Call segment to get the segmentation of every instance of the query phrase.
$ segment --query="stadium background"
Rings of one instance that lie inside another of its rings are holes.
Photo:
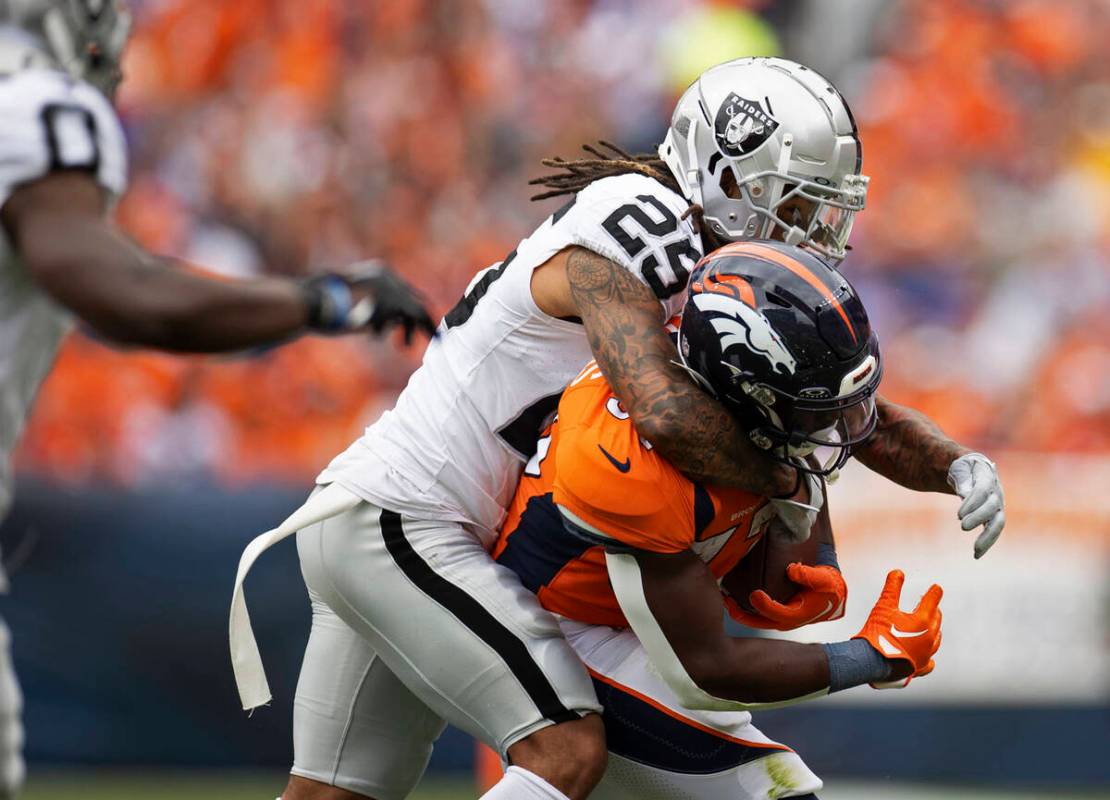
[[[450,308],[473,273],[510,250],[555,204],[527,201],[542,156],[574,156],[581,143],[604,137],[631,150],[648,150],[660,139],[676,95],[704,66],[739,55],[780,53],[821,70],[843,90],[859,120],[871,192],[844,268],[867,302],[886,354],[885,394],[928,412],[953,436],[998,458],[1007,492],[1009,525],[998,547],[979,563],[971,560],[971,537],[959,532],[952,498],[910,495],[855,465],[832,492],[831,505],[852,597],[847,623],[813,632],[824,639],[853,633],[889,567],[903,566],[917,591],[935,579],[945,586],[946,636],[934,675],[897,695],[861,691],[760,717],[760,727],[794,745],[829,782],[828,797],[905,796],[894,784],[924,782],[921,798],[1110,792],[1110,505],[1110,58],[1110,6],[1099,0],[843,0],[839,2],[550,1],[132,0],[137,25],[119,103],[133,155],[132,187],[117,211],[121,224],[143,244],[233,276],[273,272],[298,275],[372,254],[386,257],[425,292],[438,314]],[[19,449],[17,503],[0,536],[15,588],[3,602],[26,695],[32,800],[68,797],[274,797],[290,757],[290,702],[309,616],[291,545],[266,558],[247,589],[275,688],[275,704],[249,718],[238,711],[225,646],[226,608],[239,550],[299,503],[316,471],[391,403],[420,357],[389,342],[309,338],[240,358],[179,358],[115,349],[79,332],[68,339]],[[474,747],[452,731],[436,751],[434,775],[467,774]],[[465,778],[427,797],[466,797]],[[223,776],[232,767],[258,771],[259,777]]]

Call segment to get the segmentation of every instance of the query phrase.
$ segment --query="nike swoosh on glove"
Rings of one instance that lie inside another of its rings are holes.
[[[995,463],[981,453],[970,453],[955,460],[949,467],[947,478],[948,483],[963,501],[957,512],[963,531],[969,531],[981,525],[983,529],[974,543],[974,558],[979,559],[997,541],[1005,525],[1004,495]]]
[[[933,584],[912,612],[903,612],[898,605],[905,577],[901,570],[894,570],[889,573],[879,598],[863,628],[853,639],[864,639],[881,654],[890,661],[908,663],[912,671],[904,678],[888,682],[870,684],[874,688],[904,688],[915,677],[927,675],[934,669],[935,663],[933,657],[941,644],[941,626],[942,616],[939,605],[943,592],[939,585]]]

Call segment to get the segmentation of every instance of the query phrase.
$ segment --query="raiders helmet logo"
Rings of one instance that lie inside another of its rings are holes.
[[[780,125],[758,102],[745,99],[733,92],[729,94],[718,110],[715,120],[715,135],[720,149],[724,154],[734,158],[751,153],[763,144]]]

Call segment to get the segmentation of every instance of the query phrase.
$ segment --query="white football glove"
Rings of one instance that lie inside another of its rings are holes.
[[[974,556],[977,560],[992,546],[999,537],[1005,525],[1004,496],[994,461],[979,453],[970,453],[955,460],[949,467],[947,478],[949,484],[963,501],[957,512],[963,530],[968,531],[982,525],[983,529],[975,541]]]

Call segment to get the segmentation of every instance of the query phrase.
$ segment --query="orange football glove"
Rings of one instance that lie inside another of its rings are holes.
[[[732,597],[724,594],[723,598],[728,614],[736,621],[750,628],[765,629],[779,629],[778,624],[772,620],[746,610]]]
[[[889,573],[879,598],[863,628],[853,639],[863,638],[881,654],[903,668],[899,672],[910,671],[904,677],[888,682],[871,684],[873,688],[901,688],[909,684],[913,677],[927,675],[936,666],[933,657],[941,643],[941,614],[939,605],[943,592],[940,586],[935,584],[930,587],[912,613],[902,612],[899,607],[900,597],[905,577],[901,570],[894,570]]]
[[[776,601],[763,590],[753,591],[749,598],[749,604],[762,617],[775,623],[778,630],[790,630],[821,621],[834,620],[843,617],[847,598],[847,586],[839,570],[831,565],[810,566],[800,563],[792,563],[786,568],[787,578],[803,588],[785,604]]]
[[[844,615],[847,593],[847,587],[839,570],[830,565],[810,566],[799,562],[788,565],[786,572],[789,579],[803,588],[785,604],[774,600],[763,590],[753,591],[749,597],[749,603],[755,613],[743,609],[734,599],[725,597],[726,606],[731,616],[737,621],[749,627],[763,629],[790,630],[816,622],[838,619]]]

